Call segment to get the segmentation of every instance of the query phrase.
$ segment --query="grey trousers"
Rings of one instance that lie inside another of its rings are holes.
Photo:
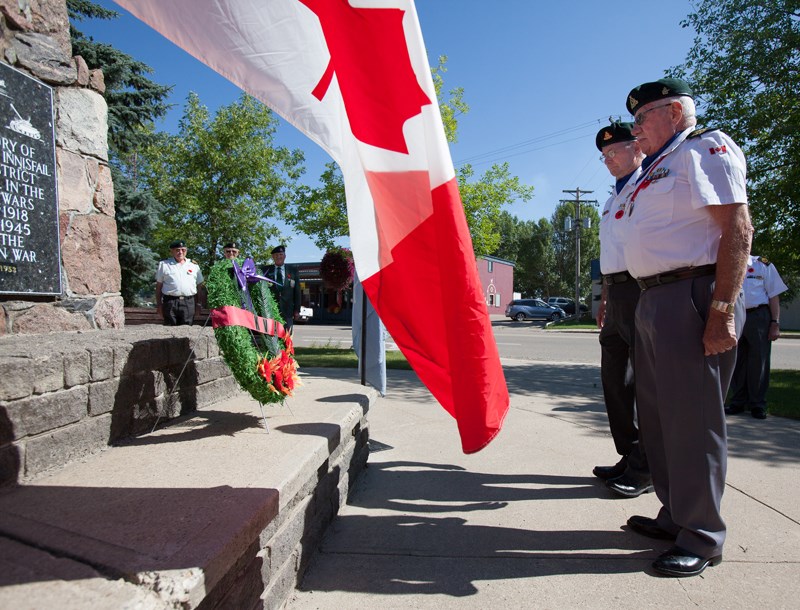
[[[662,505],[656,520],[662,528],[677,535],[676,545],[706,559],[721,554],[727,530],[720,511],[727,466],[727,441],[724,400],[732,375],[736,357],[736,349],[715,356],[705,356],[702,339],[714,285],[714,275],[687,279],[643,291],[636,312],[636,389],[640,431],[645,444],[655,492]],[[737,337],[741,336],[745,315],[741,293],[736,302],[735,319]]]

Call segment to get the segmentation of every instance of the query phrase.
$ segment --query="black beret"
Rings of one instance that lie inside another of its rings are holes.
[[[223,247],[223,249],[240,249],[239,246],[238,242],[233,241],[226,243]]]
[[[169,244],[170,249],[187,247],[184,241],[182,240],[176,240],[172,242]]]
[[[626,101],[626,106],[629,112],[633,114],[644,105],[651,102],[670,97],[679,96],[684,96],[693,97],[693,92],[686,82],[677,78],[664,78],[656,81],[642,84],[635,88],[630,92]]]
[[[603,128],[597,133],[596,140],[597,149],[602,151],[602,147],[620,142],[624,142],[636,140],[635,136],[631,133],[634,124],[630,122],[615,122]]]
[[[272,249],[271,254],[282,253],[284,253],[286,249],[284,245],[280,245]]]

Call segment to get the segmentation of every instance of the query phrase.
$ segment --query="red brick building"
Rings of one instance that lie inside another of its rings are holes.
[[[489,314],[504,314],[506,305],[513,299],[513,284],[514,262],[490,256],[484,256],[477,259],[478,272]]]

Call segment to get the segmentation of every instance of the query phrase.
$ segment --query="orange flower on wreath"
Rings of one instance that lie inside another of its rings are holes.
[[[293,342],[291,334],[288,331],[283,338],[285,345],[285,351],[289,354],[294,355],[294,349]]]
[[[258,366],[258,373],[267,381],[269,389],[276,394],[282,394],[286,396],[291,396],[296,386],[300,384],[297,372],[297,363],[286,350],[282,350],[279,354],[270,360],[266,358],[262,359]]]

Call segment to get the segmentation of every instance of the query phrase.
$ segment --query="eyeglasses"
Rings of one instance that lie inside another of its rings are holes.
[[[613,159],[620,153],[622,149],[627,149],[633,144],[630,142],[625,144],[625,145],[618,149],[614,149],[610,150],[606,153],[600,156],[599,159],[601,163],[605,163],[609,160]]]
[[[666,102],[666,103],[655,106],[644,111],[640,113],[634,117],[634,121],[636,125],[641,126],[645,122],[645,118],[647,114],[656,109],[670,105],[674,102]]]

